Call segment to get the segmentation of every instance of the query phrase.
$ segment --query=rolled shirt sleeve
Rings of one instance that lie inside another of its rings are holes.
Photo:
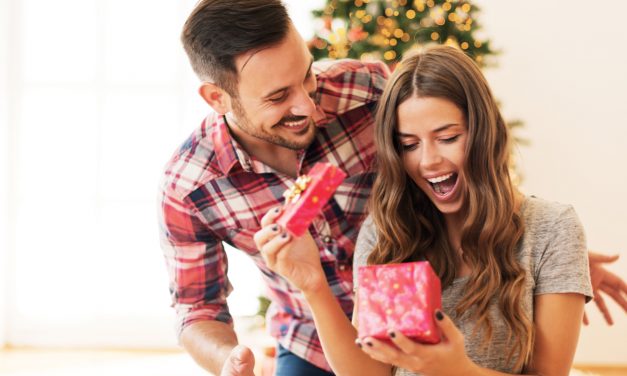
[[[202,221],[194,207],[191,203],[179,199],[173,194],[163,193],[159,213],[161,246],[164,253],[169,279],[169,285],[172,302],[177,314],[177,331],[179,335],[185,327],[197,321],[216,320],[232,325],[232,318],[229,311],[226,299],[232,288],[226,274],[228,262],[222,244]]]

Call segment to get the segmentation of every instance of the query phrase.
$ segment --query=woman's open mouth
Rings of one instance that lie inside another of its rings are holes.
[[[457,184],[458,178],[458,173],[448,173],[437,177],[426,179],[434,192],[438,198],[445,198],[449,197],[454,190]]]

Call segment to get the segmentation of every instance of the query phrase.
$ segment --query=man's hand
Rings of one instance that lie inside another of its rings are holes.
[[[254,368],[255,360],[252,351],[248,348],[238,344],[231,352],[224,364],[220,376],[254,376]]]
[[[604,268],[603,264],[615,262],[619,256],[615,254],[611,256],[592,252],[589,252],[589,262],[591,281],[593,291],[594,301],[608,325],[613,325],[613,319],[606,305],[603,297],[601,293],[607,294],[627,313],[627,283],[618,276]],[[584,325],[588,325],[589,321],[587,316],[584,311],[584,317],[583,319]]]

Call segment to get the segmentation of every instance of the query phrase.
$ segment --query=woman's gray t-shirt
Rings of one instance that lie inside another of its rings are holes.
[[[576,293],[585,295],[588,302],[592,295],[585,238],[583,228],[572,206],[548,201],[531,196],[526,198],[522,208],[525,230],[519,251],[518,258],[526,271],[526,292],[523,305],[524,310],[528,317],[533,317],[533,296],[551,293]],[[516,356],[508,364],[507,355],[511,348],[507,342],[509,336],[506,324],[501,317],[496,301],[492,301],[489,308],[491,321],[493,328],[493,335],[487,350],[481,351],[481,334],[472,337],[473,324],[464,313],[459,318],[455,314],[455,308],[463,296],[468,277],[462,277],[455,280],[452,285],[442,291],[442,307],[444,312],[449,315],[465,337],[465,348],[469,357],[480,366],[508,373],[520,373],[521,369],[513,369]],[[356,245],[354,257],[354,282],[357,289],[357,271],[359,267],[367,264],[367,259],[376,242],[376,233],[372,220],[369,216],[362,226]],[[400,368],[395,375],[417,375]]]

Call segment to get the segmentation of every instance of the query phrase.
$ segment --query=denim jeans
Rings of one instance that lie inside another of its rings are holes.
[[[278,347],[278,352],[276,362],[276,367],[275,376],[333,376],[334,374],[317,367],[303,359],[295,355],[280,345]]]

